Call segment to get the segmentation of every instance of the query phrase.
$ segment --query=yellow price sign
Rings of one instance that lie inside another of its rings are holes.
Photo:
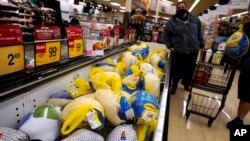
[[[77,39],[75,40],[69,40],[68,45],[69,43],[69,58],[72,58],[77,57],[83,55],[83,39]]]
[[[36,46],[36,56],[35,63],[36,61],[36,66],[39,66],[48,64],[60,61],[61,51],[61,46],[60,42],[49,42],[47,43],[37,43]]]
[[[14,46],[0,47],[0,53],[1,51],[0,60],[0,76],[8,74],[15,72],[20,71],[25,69],[24,49],[23,45],[18,45]]]

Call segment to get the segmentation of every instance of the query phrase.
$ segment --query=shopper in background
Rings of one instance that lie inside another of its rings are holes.
[[[241,70],[238,83],[238,97],[240,100],[240,104],[239,102],[237,117],[231,121],[227,123],[227,128],[230,128],[235,125],[244,125],[243,120],[250,110],[250,92],[249,94],[250,88],[250,49],[248,49],[248,51],[241,59]],[[244,32],[247,36],[249,40],[250,38],[250,23],[248,20],[248,23],[244,24],[243,29]]]
[[[199,49],[202,49],[204,46],[204,42],[203,33],[201,27],[201,23],[197,16],[195,16],[187,11],[186,6],[186,2],[178,2],[176,6],[177,11],[175,15],[168,21],[165,27],[165,43],[167,47],[171,50],[172,58],[171,68],[171,72],[170,76],[172,81],[171,95],[176,93],[177,86],[182,75],[183,73],[183,78],[182,83],[184,86],[185,90],[189,91],[190,89],[190,85],[192,78],[195,66],[195,60],[197,57]]]

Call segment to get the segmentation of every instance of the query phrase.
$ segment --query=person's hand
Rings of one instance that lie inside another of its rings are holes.
[[[170,48],[170,51],[173,52],[176,50],[174,48]]]

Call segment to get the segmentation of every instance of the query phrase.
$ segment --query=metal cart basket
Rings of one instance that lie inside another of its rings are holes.
[[[196,65],[191,85],[191,89],[189,93],[187,102],[185,118],[188,119],[191,113],[210,119],[208,121],[208,127],[210,127],[215,119],[216,119],[221,110],[224,108],[227,95],[231,87],[233,81],[237,66],[238,60],[233,60],[223,54],[225,53],[220,51],[202,50],[199,54],[197,58]]]

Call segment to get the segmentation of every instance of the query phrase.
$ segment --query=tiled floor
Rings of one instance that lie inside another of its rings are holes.
[[[238,104],[239,100],[237,98],[237,87],[239,72],[237,72],[232,86],[226,101],[224,108],[217,118],[213,123],[211,127],[207,126],[208,119],[194,114],[191,114],[188,120],[185,120],[184,116],[185,112],[186,99],[189,93],[185,91],[182,85],[179,85],[178,89],[175,95],[171,95],[170,104],[169,122],[168,135],[168,141],[229,141],[229,131],[226,127],[226,123],[236,116],[237,112]],[[250,124],[250,111],[245,119],[244,124]]]

